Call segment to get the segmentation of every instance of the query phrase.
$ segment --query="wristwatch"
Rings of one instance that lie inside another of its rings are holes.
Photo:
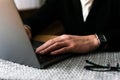
[[[106,47],[107,41],[107,40],[104,34],[96,34],[100,42],[100,48],[103,49]]]

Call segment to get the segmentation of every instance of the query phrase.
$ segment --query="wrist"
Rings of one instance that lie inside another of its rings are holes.
[[[101,43],[100,44],[100,40],[99,40],[97,35],[96,34],[92,35],[93,37],[92,36],[93,44],[97,49],[99,47]]]
[[[100,45],[100,41],[97,37],[96,34],[91,35],[87,36],[88,42],[88,44],[91,50],[96,50]]]

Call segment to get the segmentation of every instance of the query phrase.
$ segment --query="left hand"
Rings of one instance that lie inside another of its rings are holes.
[[[95,34],[91,35],[83,36],[69,35],[65,35],[59,36],[55,38],[49,40],[45,43],[36,49],[36,53],[40,54],[44,54],[49,53],[52,55],[54,55],[66,53],[70,52],[77,53],[86,53],[96,49],[99,45],[99,41],[96,36]]]
[[[30,40],[32,37],[31,30],[29,26],[28,25],[24,25],[25,32],[26,32]]]

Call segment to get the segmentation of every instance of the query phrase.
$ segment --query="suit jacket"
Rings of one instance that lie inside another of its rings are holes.
[[[63,23],[65,29],[65,33],[67,34],[78,35],[88,35],[96,33],[98,34],[101,33],[105,35],[107,39],[108,43],[108,49],[111,50],[119,50],[120,48],[120,13],[120,0],[94,0],[92,7],[88,16],[86,20],[86,22],[84,22],[82,12],[82,8],[80,2],[80,0],[47,0],[45,4],[45,5],[42,6],[37,13],[36,13],[31,17],[27,20],[28,25],[32,26],[32,29],[35,34],[40,31],[43,27],[48,25],[55,20],[58,19]]]

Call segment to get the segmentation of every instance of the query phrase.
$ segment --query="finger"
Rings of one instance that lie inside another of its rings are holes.
[[[57,42],[52,45],[43,50],[38,53],[43,54],[49,53],[56,50],[66,46],[67,45],[63,42]]]
[[[39,53],[43,50],[47,48],[57,42],[61,42],[64,41],[60,38],[62,37],[57,37],[55,38],[50,40],[45,43],[36,49],[36,53]]]
[[[54,40],[52,39],[48,41],[47,42],[40,46],[36,49],[36,53],[38,53],[45,49],[54,43]]]
[[[62,54],[70,52],[70,48],[66,47],[64,47],[62,48],[57,50],[50,53],[51,55],[55,55]]]

